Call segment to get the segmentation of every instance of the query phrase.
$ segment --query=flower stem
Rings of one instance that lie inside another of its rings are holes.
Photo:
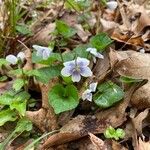
[[[24,82],[24,90],[27,91],[28,91],[28,89],[26,85],[26,81],[25,80],[26,76],[22,67],[21,68],[21,64],[18,64],[18,68],[21,69],[23,82]]]

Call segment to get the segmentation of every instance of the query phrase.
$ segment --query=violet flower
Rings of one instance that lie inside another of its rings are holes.
[[[20,59],[22,63],[23,62],[25,58],[25,54],[22,52],[20,52],[16,55],[18,56],[11,55],[13,54],[6,56],[6,61],[13,65],[17,64]]]
[[[52,49],[48,47],[45,47],[37,45],[33,45],[32,47],[37,51],[36,55],[42,57],[42,59],[47,60],[50,56],[52,53]]]
[[[95,48],[87,48],[86,51],[91,53],[93,57],[93,62],[96,63],[96,58],[99,58],[104,59],[104,57],[101,53],[97,52],[97,49]]]
[[[95,83],[91,83],[89,86],[89,89],[85,90],[82,94],[82,99],[84,100],[88,99],[87,100],[91,102],[92,100],[92,96],[93,96],[92,92],[95,92],[97,87],[97,83],[98,84],[96,81]]]
[[[107,7],[108,8],[113,11],[114,10],[117,8],[118,4],[116,1],[111,1],[106,3]]]
[[[64,64],[64,68],[61,70],[61,74],[66,77],[72,76],[71,77],[73,82],[79,82],[81,80],[81,76],[87,77],[92,76],[92,72],[90,68],[88,66],[90,62],[88,59],[84,58],[77,57],[77,59],[63,63]]]

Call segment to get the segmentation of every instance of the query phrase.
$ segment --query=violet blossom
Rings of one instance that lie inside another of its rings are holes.
[[[88,99],[87,100],[91,102],[92,100],[93,93],[92,95],[92,93],[96,91],[97,85],[98,84],[96,81],[95,83],[91,83],[89,86],[89,89],[86,89],[82,94],[82,99],[84,100]]]
[[[92,72],[90,68],[87,66],[91,63],[90,62],[88,59],[84,58],[77,57],[77,59],[63,63],[64,64],[64,68],[61,70],[61,74],[66,77],[72,76],[71,77],[73,82],[79,82],[81,80],[81,76],[88,77],[92,76]]]
[[[16,55],[18,56],[15,56],[11,54],[7,56],[6,57],[6,61],[13,65],[17,64],[19,60],[22,62],[23,62],[25,58],[25,54],[22,52],[20,52]]]
[[[97,49],[95,48],[87,48],[86,51],[91,53],[93,57],[93,62],[96,63],[96,58],[99,58],[104,59],[104,57],[101,53],[97,52]]]
[[[33,45],[32,47],[37,51],[36,55],[40,57],[42,57],[42,59],[47,60],[50,56],[52,53],[52,48],[40,46],[38,45]]]

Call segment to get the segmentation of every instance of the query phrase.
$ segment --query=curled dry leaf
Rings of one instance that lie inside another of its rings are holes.
[[[77,34],[81,39],[84,43],[85,42],[89,39],[87,38],[92,34],[88,31],[84,31],[84,30],[81,24],[75,24],[74,26],[77,30]]]
[[[139,138],[138,146],[138,150],[149,150],[150,148],[150,141],[146,142],[141,140],[143,139]]]
[[[113,21],[108,21],[104,19],[101,18],[100,21],[102,25],[104,33],[105,32],[108,31],[106,32],[111,31],[112,31],[119,25]]]
[[[49,83],[50,84],[45,85],[41,83],[40,82],[40,87],[42,95],[42,108],[40,110],[36,111],[27,111],[26,114],[27,118],[29,118],[40,130],[44,132],[47,131],[55,130],[58,127],[57,122],[57,118],[52,107],[49,105],[48,100],[48,91],[52,88],[55,83],[57,83],[58,79],[56,78],[52,79]]]
[[[120,144],[120,143],[113,140],[112,141],[112,150],[127,150],[127,148],[126,148]]]
[[[93,134],[92,133],[88,133],[90,137],[90,139],[94,146],[96,147],[95,150],[107,150],[107,146],[104,141],[97,137]]]
[[[55,23],[51,23],[47,25],[42,29],[35,34],[32,38],[31,40],[30,38],[30,44],[38,43],[40,45],[48,45],[49,43],[49,41],[51,41],[53,37],[50,33],[54,32],[56,25]]]
[[[150,89],[150,80],[149,82],[150,76],[150,54],[143,54],[138,52],[130,51],[126,51],[122,52],[116,52],[117,54],[118,59],[121,61],[117,63],[116,70],[120,75],[126,76],[130,76],[134,78],[143,79],[147,79],[148,81],[147,83],[135,91],[135,92],[132,97],[131,102],[135,107],[139,109],[148,108],[150,107],[150,95],[149,97]]]
[[[134,127],[138,133],[138,134],[142,134],[143,125],[142,127],[143,123],[143,120],[148,116],[149,110],[150,109],[147,109],[145,110],[139,114],[138,113],[138,117],[137,115],[136,117],[132,119],[132,124],[133,122]]]
[[[145,27],[150,26],[150,18],[147,12],[146,11],[146,10],[143,5],[139,5],[131,4],[129,6],[128,4],[128,9],[130,12],[130,16],[137,16],[135,15],[139,14],[139,18],[137,18],[137,22],[135,27],[134,32],[139,33],[145,28]]]
[[[111,38],[119,42],[122,42],[129,45],[138,46],[144,47],[144,42],[142,38],[140,37],[142,36],[137,36],[135,37],[129,36],[125,34],[122,34],[118,32],[114,31],[112,35],[111,34]]]
[[[102,82],[100,81],[104,80],[105,77],[110,73],[111,69],[109,57],[109,54],[108,53],[104,53],[104,58],[106,59],[98,59],[97,63],[96,64],[96,65],[93,70],[95,78],[96,78],[97,82]]]

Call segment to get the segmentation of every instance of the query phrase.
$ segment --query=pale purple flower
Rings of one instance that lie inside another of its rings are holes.
[[[45,60],[47,60],[50,56],[52,53],[52,48],[40,46],[38,45],[33,45],[32,47],[37,51],[36,55],[41,57]]]
[[[21,52],[20,51],[17,55],[17,58],[21,60],[23,62],[25,58],[25,53]]]
[[[6,61],[13,65],[17,64],[20,59],[22,62],[23,62],[25,58],[25,54],[23,52],[19,52],[17,55],[17,57],[13,55],[10,55],[6,56]]]
[[[71,77],[73,82],[79,82],[81,80],[81,76],[87,77],[92,76],[92,72],[90,68],[88,66],[90,62],[88,59],[84,58],[77,57],[77,59],[63,63],[64,64],[64,68],[61,70],[61,74],[66,77],[72,76]]]
[[[95,83],[91,83],[89,86],[90,91],[91,89],[91,92],[95,92],[97,87],[98,82],[93,82]]]
[[[95,92],[97,87],[97,83],[98,84],[96,81],[95,83],[91,83],[89,86],[89,89],[85,90],[82,94],[82,99],[85,100],[87,99],[88,101],[92,101],[92,96],[93,96],[92,92]]]
[[[106,3],[107,7],[111,10],[115,10],[117,8],[118,4],[116,1],[111,1]]]
[[[92,101],[92,95],[91,90],[88,89],[84,91],[82,95],[82,99],[85,100],[87,99],[88,101]]]
[[[104,57],[101,53],[97,52],[97,49],[95,48],[87,48],[86,51],[91,53],[93,57],[93,62],[96,63],[96,57],[99,58],[104,59]]]

